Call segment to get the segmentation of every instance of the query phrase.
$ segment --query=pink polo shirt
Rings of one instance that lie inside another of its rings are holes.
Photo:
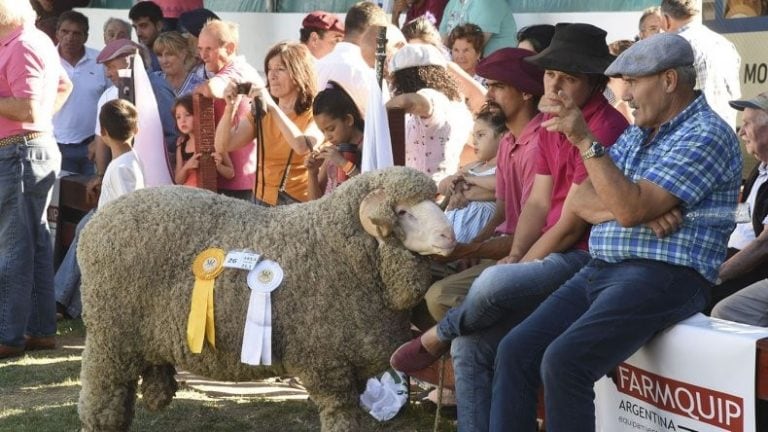
[[[31,99],[37,103],[36,118],[34,123],[20,122],[0,116],[0,138],[32,132],[52,132],[53,128],[52,120],[59,81],[65,74],[60,64],[58,53],[49,37],[33,25],[19,27],[0,41],[0,98],[12,97],[22,99]]]
[[[229,153],[233,165],[235,176],[231,179],[218,178],[218,189],[239,190],[252,190],[255,184],[256,158],[257,149],[254,140],[245,146]],[[253,82],[258,80],[258,72],[245,61],[244,57],[238,56],[216,73],[216,77],[228,78],[238,82],[248,81]],[[237,124],[250,110],[250,102],[244,98],[239,106],[233,125]],[[214,112],[216,125],[222,117],[226,103],[223,99],[214,99]]]
[[[505,220],[495,230],[500,233],[507,234],[514,234],[522,208],[530,193],[534,179],[540,137],[539,130],[544,115],[540,114],[531,119],[521,132],[519,137],[515,137],[510,131],[500,141],[497,156],[496,183],[496,198],[505,202]]]
[[[564,202],[572,184],[579,184],[587,178],[587,173],[579,150],[569,142],[563,134],[554,132],[549,132],[541,128],[540,149],[536,170],[536,174],[552,176],[553,186],[550,209],[547,215],[546,222],[542,232],[546,232],[559,220]],[[600,93],[594,95],[585,105],[582,109],[583,115],[592,134],[605,146],[612,146],[628,125],[626,120]],[[588,233],[573,247],[580,249],[587,250]],[[545,115],[544,120],[551,118],[551,115]]]

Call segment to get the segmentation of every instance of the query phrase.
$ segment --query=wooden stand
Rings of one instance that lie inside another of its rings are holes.
[[[400,108],[389,108],[387,112],[393,156],[393,161],[395,166],[405,166],[405,111]]]
[[[195,136],[196,152],[201,154],[199,161],[198,174],[199,187],[217,192],[217,179],[218,175],[215,162],[211,154],[215,152],[214,142],[215,136],[215,124],[213,99],[205,97],[199,94],[195,94],[193,98],[193,106],[195,121]]]

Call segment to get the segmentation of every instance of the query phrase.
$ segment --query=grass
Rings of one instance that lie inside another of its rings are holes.
[[[60,347],[56,350],[32,352],[22,357],[0,361],[0,432],[55,432],[80,431],[80,425],[76,407],[80,388],[79,375],[85,331],[81,320],[60,321],[58,332]],[[131,431],[189,431],[224,432],[235,431],[286,432],[320,431],[318,413],[310,401],[299,400],[277,401],[254,397],[213,396],[182,385],[170,406],[159,412],[148,412],[141,401],[137,401],[136,412]],[[371,418],[363,430],[374,432],[427,432],[433,430],[434,414],[420,405],[411,404],[390,422],[378,423]],[[442,420],[439,430],[443,432],[456,432],[453,420]]]

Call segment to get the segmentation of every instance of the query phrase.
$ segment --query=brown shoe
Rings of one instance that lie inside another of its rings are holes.
[[[16,347],[5,345],[0,344],[0,359],[2,359],[20,356],[24,353],[24,347]]]
[[[49,350],[56,349],[56,336],[39,337],[35,337],[25,336],[25,349],[29,351],[36,350]]]

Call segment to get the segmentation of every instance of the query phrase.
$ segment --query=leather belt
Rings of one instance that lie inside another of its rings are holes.
[[[0,147],[4,147],[10,145],[23,143],[23,142],[35,139],[44,135],[44,132],[31,132],[29,133],[11,136],[0,139]]]

